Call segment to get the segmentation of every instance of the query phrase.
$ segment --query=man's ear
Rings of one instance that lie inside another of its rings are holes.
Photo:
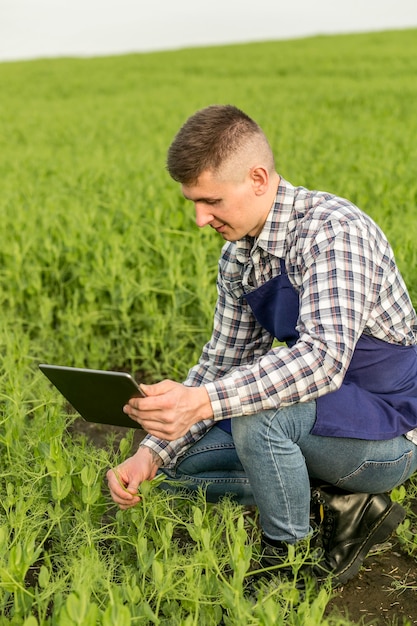
[[[260,196],[264,194],[268,190],[269,182],[269,173],[267,169],[263,166],[254,166],[250,171],[250,176],[252,184],[255,195]]]

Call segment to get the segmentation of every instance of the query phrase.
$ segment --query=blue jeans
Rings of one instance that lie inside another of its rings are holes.
[[[315,421],[316,409],[315,402],[297,404],[277,410],[271,410],[245,417],[237,417],[232,420],[232,437],[216,426],[185,453],[174,470],[163,470],[172,481],[183,481],[194,489],[198,486],[207,487],[207,500],[213,501],[231,492],[241,504],[256,504],[259,510],[262,529],[270,539],[294,543],[310,534],[310,478],[315,478],[353,492],[378,493],[388,491],[407,480],[417,469],[417,446],[403,436],[381,441],[314,436],[310,434]]]

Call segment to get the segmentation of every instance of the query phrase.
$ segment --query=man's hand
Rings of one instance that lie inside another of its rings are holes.
[[[146,398],[132,398],[123,410],[130,418],[136,421],[149,433],[161,439],[172,441],[186,434],[193,424],[204,419],[211,418],[213,414],[209,397],[205,387],[188,387],[170,380],[165,380],[154,385],[141,385],[146,395]]]
[[[139,448],[135,455],[129,458],[117,467],[109,470],[106,475],[111,496],[114,501],[122,510],[127,509],[139,503],[138,488],[141,483],[146,480],[152,480],[155,476],[159,467],[162,465],[162,459],[154,452],[145,446]]]

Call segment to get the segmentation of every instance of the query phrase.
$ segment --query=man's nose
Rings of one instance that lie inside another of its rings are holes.
[[[203,228],[205,226],[210,224],[213,220],[213,216],[209,210],[204,205],[196,203],[195,205],[196,219],[196,223],[199,228]]]

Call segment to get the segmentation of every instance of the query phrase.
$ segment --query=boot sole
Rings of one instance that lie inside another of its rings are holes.
[[[392,503],[378,521],[378,523],[371,528],[367,537],[366,541],[359,546],[358,550],[348,565],[340,572],[334,574],[336,579],[340,584],[344,584],[356,575],[368,553],[374,545],[385,542],[392,534],[398,526],[406,517],[406,512],[398,503]]]

